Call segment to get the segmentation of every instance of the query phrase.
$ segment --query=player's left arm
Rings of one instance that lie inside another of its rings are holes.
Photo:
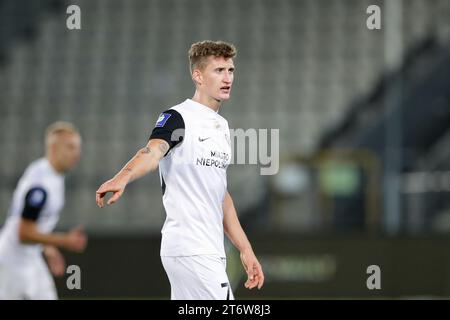
[[[224,221],[223,219],[224,228],[224,232],[233,244],[240,252],[240,257],[243,265],[248,277],[247,281],[245,283],[245,288],[251,289],[257,286],[259,290],[263,286],[264,280],[264,274],[261,265],[255,255],[251,245],[239,221],[236,210],[234,206],[232,198],[227,190],[224,200],[223,205]]]
[[[66,266],[65,260],[63,256],[56,246],[49,245],[45,245],[44,248],[43,252],[50,270],[53,275],[57,277],[63,276],[65,272]]]

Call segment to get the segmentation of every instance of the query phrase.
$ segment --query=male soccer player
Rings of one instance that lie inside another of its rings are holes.
[[[46,138],[46,156],[31,163],[19,181],[13,196],[12,202],[6,222],[0,234],[0,299],[28,299],[51,300],[58,299],[54,283],[48,269],[56,276],[62,276],[65,272],[65,264],[64,259],[57,247],[81,253],[85,248],[88,239],[80,228],[76,228],[65,234],[51,233],[59,218],[59,214],[64,205],[64,174],[76,165],[80,157],[81,139],[77,129],[71,123],[57,122],[47,127]],[[48,268],[43,258],[42,252],[47,259]]]
[[[248,276],[245,286],[250,289],[256,287],[261,288],[264,281],[263,271],[241,226],[231,197],[227,190],[226,170],[231,158],[231,147],[228,123],[218,112],[222,102],[229,99],[234,75],[233,59],[237,53],[234,46],[224,42],[203,41],[192,45],[189,51],[190,69],[196,89],[193,97],[161,113],[152,132],[147,146],[142,149],[110,180],[101,185],[96,194],[96,200],[99,207],[104,207],[104,197],[109,192],[114,193],[107,203],[114,204],[123,193],[127,184],[136,179],[159,167],[163,196],[163,202],[167,216],[162,230],[161,259],[171,285],[171,299],[234,299],[226,272],[226,258],[224,248],[224,232],[239,251],[241,259]]]

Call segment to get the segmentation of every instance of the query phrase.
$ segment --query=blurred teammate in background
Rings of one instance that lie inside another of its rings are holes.
[[[87,237],[80,228],[76,228],[65,234],[51,233],[59,219],[59,214],[64,205],[64,174],[75,166],[79,161],[81,149],[81,138],[77,130],[72,124],[64,122],[56,122],[48,127],[45,140],[46,148],[46,156],[31,163],[19,181],[13,196],[12,202],[6,222],[0,234],[0,299],[33,299],[48,300],[57,299],[56,289],[49,269],[56,276],[62,276],[65,272],[65,261],[57,247],[77,252],[83,252],[87,243]],[[48,268],[43,258],[42,253],[47,258]]]
[[[226,272],[226,258],[224,248],[224,232],[239,251],[241,259],[248,276],[245,286],[250,289],[256,287],[261,288],[264,281],[263,271],[241,226],[231,196],[227,190],[226,170],[231,160],[231,143],[228,123],[218,112],[222,102],[229,99],[234,75],[233,59],[237,52],[233,45],[223,42],[203,41],[192,45],[189,52],[191,75],[196,87],[196,91],[193,97],[161,113],[152,132],[147,145],[142,149],[110,180],[101,185],[96,194],[96,200],[99,207],[104,207],[104,197],[109,192],[114,193],[107,203],[112,204],[117,201],[124,191],[127,184],[159,168],[163,195],[163,202],[167,216],[162,230],[161,259],[171,285],[171,299],[234,299]]]

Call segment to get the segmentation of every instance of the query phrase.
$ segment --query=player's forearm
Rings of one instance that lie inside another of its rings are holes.
[[[138,179],[152,171],[156,170],[158,166],[158,162],[152,154],[151,148],[147,146],[147,147],[140,149],[132,159],[116,174],[115,178],[120,180],[127,184],[133,181]]]
[[[115,179],[118,179],[126,184],[140,178],[148,173],[157,169],[159,162],[169,150],[169,144],[165,141],[161,139],[151,139],[147,145],[147,146],[139,150],[136,154],[124,167],[115,177]]]
[[[229,193],[227,191],[224,201],[223,205],[224,219],[224,231],[227,236],[236,248],[241,252],[248,250],[253,250],[250,243],[239,221],[236,210],[233,203],[232,199]]]
[[[19,238],[21,242],[26,243],[30,243],[48,245],[58,247],[65,247],[67,242],[65,235],[61,234],[54,233],[50,234],[44,234],[34,230],[31,230],[25,227],[19,227]]]
[[[43,251],[45,256],[49,255],[53,255],[55,251],[58,251],[57,246],[48,244],[46,245],[44,245]]]

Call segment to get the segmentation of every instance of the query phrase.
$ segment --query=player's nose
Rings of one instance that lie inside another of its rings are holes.
[[[228,85],[229,84],[231,84],[232,80],[231,75],[230,75],[227,73],[226,72],[223,78],[223,82]]]

